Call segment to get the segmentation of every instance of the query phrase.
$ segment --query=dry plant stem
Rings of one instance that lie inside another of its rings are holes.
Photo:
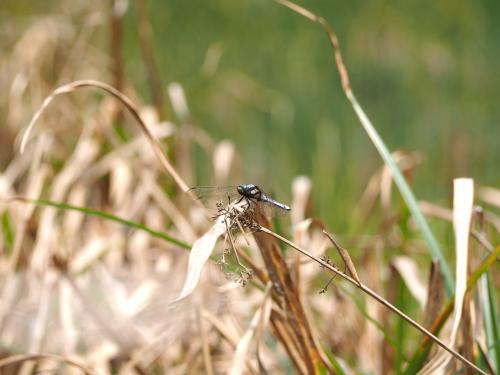
[[[266,272],[256,265],[253,261],[254,260],[243,251],[238,255],[245,261],[245,263],[253,270],[253,274],[260,280],[262,284],[266,285],[269,281],[269,277]]]
[[[474,239],[485,249],[489,252],[493,252],[494,248],[494,247],[487,239],[483,234],[473,229],[470,234],[471,234]]]
[[[65,363],[72,366],[80,369],[86,374],[94,375],[98,375],[98,373],[91,369],[75,361],[65,357],[57,355],[45,353],[39,353],[35,354],[24,354],[11,356],[0,360],[0,368],[26,361],[48,360],[52,360]]]
[[[235,255],[235,257],[239,266],[245,270],[247,270],[247,269],[241,262],[238,254],[238,250],[235,243],[228,225],[227,221],[225,222],[226,226],[226,232],[229,238],[231,247]]]
[[[206,310],[202,310],[202,317],[208,321],[220,334],[228,343],[233,349],[236,349],[238,342],[234,338],[234,337],[228,330],[225,324],[218,317],[214,315],[210,312]],[[248,371],[252,374],[258,374],[258,372],[249,360],[246,360],[246,367]]]
[[[464,302],[463,306],[461,327],[463,338],[462,351],[465,357],[471,360],[474,360],[474,339],[472,319],[471,312],[472,314],[472,303],[470,294],[466,294],[464,297]],[[472,375],[474,371],[470,368],[464,368],[464,375]]]
[[[138,20],[138,29],[140,44],[144,62],[145,63],[148,75],[149,84],[154,105],[161,119],[165,119],[166,113],[165,101],[162,83],[156,62],[153,45],[153,34],[151,25],[148,19],[144,0],[135,0],[134,3]]]
[[[116,89],[120,91],[123,89],[124,83],[124,73],[122,56],[123,36],[123,20],[121,12],[118,12],[115,6],[115,1],[112,0],[109,18],[110,28],[110,46],[111,68],[113,79],[113,84]]]
[[[429,276],[427,299],[424,316],[425,316],[423,325],[427,328],[431,328],[432,324],[437,317],[442,306],[444,297],[443,280],[442,276],[439,270],[439,263],[436,260],[432,261]]]
[[[430,330],[432,332],[438,332],[452,312],[454,307],[454,298],[452,297],[444,309],[434,322]],[[500,245],[495,248],[494,252],[489,255],[476,269],[472,274],[473,276],[477,274],[478,270],[485,268],[489,268],[496,260],[498,258],[497,254],[500,250]],[[430,337],[426,336],[423,339],[418,351],[422,352],[426,350],[426,348],[430,343]],[[477,278],[469,277],[467,283],[466,294],[470,291],[477,281]]]
[[[42,105],[32,119],[25,132],[22,138],[20,149],[21,154],[24,150],[30,134],[33,128],[43,111],[54,98],[55,96],[71,92],[79,88],[86,87],[94,87],[99,88],[107,92],[121,101],[129,111],[138,124],[150,143],[156,156],[162,165],[167,171],[182,191],[187,193],[192,200],[204,211],[207,216],[210,216],[206,209],[189,190],[190,189],[163,153],[161,144],[153,135],[145,123],[140,116],[136,105],[125,95],[111,86],[102,82],[93,80],[79,80],[60,87],[53,92],[50,96],[45,99]]]
[[[124,353],[131,353],[133,349],[141,346],[136,342],[132,342],[124,337],[118,332],[109,326],[99,312],[94,308],[92,303],[89,301],[85,295],[80,289],[73,278],[66,272],[61,270],[61,274],[71,287],[74,293],[78,296],[81,301],[83,305],[92,317],[95,322],[100,328],[105,335],[117,344]]]
[[[196,310],[196,318],[200,333],[201,333],[202,346],[203,358],[204,362],[205,374],[209,375],[213,375],[212,360],[211,361],[210,347],[207,339],[207,335],[205,330],[203,326],[203,321],[202,321],[200,308],[198,307]]]
[[[259,368],[260,375],[267,375],[267,372],[261,358],[261,346],[262,336],[269,320],[270,320],[270,316],[272,307],[272,300],[268,298],[265,298],[262,308],[262,312],[255,335],[255,339],[256,345],[255,351]],[[271,291],[272,285],[270,282],[267,282],[265,292],[266,297]]]
[[[264,236],[262,231],[254,232],[255,237],[274,289],[284,304],[283,308],[286,312],[286,324],[285,326],[300,352],[300,356],[306,367],[306,372],[310,374],[315,374],[317,366],[320,362],[320,356],[316,347],[310,327],[299,297],[298,291],[294,282],[291,277],[288,267],[282,256],[277,241],[265,235]],[[255,213],[255,218],[259,225],[264,227],[269,225],[269,223],[263,214],[258,210]]]
[[[455,357],[474,369],[479,373],[486,374],[485,372],[480,369],[456,351],[450,348],[442,341],[432,333],[384,299],[375,292],[363,284],[359,283],[355,280],[321,259],[316,257],[309,252],[301,248],[292,242],[266,228],[262,227],[260,231],[280,240],[318,263],[322,266],[337,274],[354,285],[398,315],[427,336],[427,340],[431,339]]]
[[[240,220],[237,217],[235,220],[240,230],[240,232],[245,240],[245,241],[248,247],[249,245],[250,247],[250,243],[245,231],[244,230],[242,225],[241,224]]]
[[[420,201],[420,205],[422,210],[425,215],[437,218],[451,222],[452,220],[452,212],[450,209],[425,201]],[[490,253],[494,251],[494,246],[489,242],[482,232],[475,229],[471,228],[470,233],[473,238],[485,249]]]
[[[338,244],[335,240],[331,234],[324,230],[323,229],[323,233],[326,235],[336,248],[339,253],[352,276],[358,283],[361,286],[361,282],[357,274],[357,272],[351,259],[346,249],[345,249]]]
[[[300,350],[297,346],[295,341],[291,335],[290,331],[287,327],[286,320],[281,313],[279,315],[276,309],[272,309],[270,319],[271,324],[273,328],[275,335],[278,339],[283,345],[288,355],[292,360],[299,373],[303,374],[307,373],[307,369],[303,359],[300,354]]]

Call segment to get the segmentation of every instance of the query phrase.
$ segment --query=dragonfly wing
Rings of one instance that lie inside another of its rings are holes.
[[[215,186],[201,186],[192,188],[188,191],[196,196],[198,200],[202,202],[208,209],[217,211],[217,203],[222,203],[220,204],[227,205],[233,202],[241,197],[237,191],[236,186],[219,187]]]

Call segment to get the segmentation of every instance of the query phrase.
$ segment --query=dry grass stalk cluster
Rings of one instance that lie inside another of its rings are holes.
[[[169,85],[171,104],[180,121],[176,123],[166,121],[167,112],[150,45],[152,34],[138,0],[139,28],[155,106],[138,105],[140,100],[125,78],[115,50],[120,48],[119,8],[109,20],[112,33],[113,76],[103,78],[101,70],[91,70],[106,59],[86,44],[89,32],[108,20],[106,12],[96,11],[87,16],[85,32],[76,32],[69,20],[41,19],[20,38],[11,55],[0,56],[0,107],[6,115],[1,144],[12,143],[22,124],[29,123],[28,114],[36,113],[21,145],[25,152],[1,157],[8,161],[0,174],[0,249],[0,341],[2,348],[1,373],[31,373],[45,371],[134,374],[154,373],[185,374],[289,373],[293,367],[299,373],[370,371],[374,373],[391,373],[400,361],[426,351],[432,340],[453,354],[447,368],[471,370],[463,361],[474,361],[479,349],[487,353],[480,309],[481,294],[476,293],[476,270],[487,270],[497,262],[499,249],[489,242],[498,237],[499,219],[489,211],[476,212],[464,289],[460,321],[455,320],[452,345],[431,335],[443,327],[446,338],[455,299],[446,300],[438,263],[416,262],[424,253],[422,243],[401,233],[402,222],[408,220],[391,204],[392,174],[384,167],[372,177],[354,213],[360,223],[379,219],[379,232],[374,235],[342,238],[348,250],[339,245],[320,220],[311,218],[312,182],[303,176],[294,180],[290,229],[282,236],[272,231],[268,219],[257,211],[237,226],[215,225],[187,190],[195,180],[191,156],[194,145],[199,145],[213,162],[215,181],[226,181],[230,175],[241,173],[233,160],[237,155],[231,141],[216,142],[193,124],[180,84]],[[397,358],[394,335],[394,319],[406,320],[425,334],[405,350],[406,358]],[[334,32],[323,19],[284,0],[280,2],[327,28],[348,98],[351,91]],[[78,207],[94,208],[146,226],[150,232],[134,229],[100,215],[34,202],[41,198]],[[420,315],[412,320],[393,306],[398,301],[393,285],[405,285],[420,307]],[[416,171],[421,157],[400,151],[393,156],[408,179]],[[425,215],[451,221],[451,210],[428,203],[421,203]],[[490,188],[479,190],[478,198],[500,207],[497,190]],[[90,76],[113,81],[115,88],[98,81],[75,81],[49,93],[62,82]],[[224,246],[231,249],[221,271],[216,261]],[[402,251],[388,263],[384,261],[383,252],[392,247]],[[66,45],[74,46],[64,59],[57,58]],[[154,231],[161,232],[178,242],[157,238]],[[48,80],[46,68],[51,66],[58,74]],[[90,93],[100,91],[110,94],[98,99]],[[114,127],[129,135],[125,142]],[[283,245],[299,251],[283,251]],[[355,258],[348,249],[358,249]],[[187,248],[192,248],[188,265]]]

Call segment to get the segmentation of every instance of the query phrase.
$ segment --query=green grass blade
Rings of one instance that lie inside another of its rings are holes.
[[[5,211],[3,215],[2,216],[2,228],[4,236],[4,240],[8,250],[10,251],[13,245],[14,241],[14,232],[11,220],[8,211]]]
[[[98,217],[118,223],[134,229],[141,230],[153,236],[161,239],[185,249],[189,250],[191,249],[191,245],[170,236],[160,231],[155,230],[143,224],[128,220],[107,212],[91,208],[76,206],[65,203],[41,199],[30,199],[20,198],[19,201],[35,204],[35,205],[53,207],[59,209],[76,211],[81,212],[87,215]]]
[[[385,163],[390,170],[394,181],[400,192],[410,211],[412,216],[419,227],[426,242],[430,253],[432,257],[438,259],[441,271],[444,277],[446,289],[448,296],[453,295],[454,283],[452,275],[436,239],[433,234],[428,223],[420,209],[417,201],[413,193],[387,147],[367,116],[359,104],[352,92],[348,97],[361,123],[369,137]]]
[[[339,288],[350,297],[351,302],[355,304],[358,310],[363,316],[368,321],[373,324],[376,329],[381,333],[389,345],[393,348],[395,352],[398,351],[398,345],[391,335],[384,327],[384,326],[371,316],[361,302],[356,298],[355,294],[343,286],[339,285]],[[407,360],[403,354],[403,359],[407,361]]]
[[[481,276],[481,283],[483,295],[483,317],[487,343],[487,351],[489,359],[496,373],[498,373],[500,369],[500,339],[499,314],[493,285],[492,284],[490,275],[487,273]]]
[[[440,265],[440,269],[444,277],[446,291],[449,297],[454,293],[454,283],[452,275],[436,239],[433,234],[427,221],[419,208],[418,203],[405,179],[387,147],[358,102],[352,91],[346,67],[343,62],[338,40],[334,30],[325,19],[302,7],[287,0],[274,0],[278,3],[288,8],[306,18],[321,25],[328,35],[333,51],[336,65],[339,72],[343,89],[347,98],[350,102],[362,125],[375,147],[390,170],[394,181],[408,207],[422,234],[432,257],[438,259]]]
[[[324,350],[324,351],[337,375],[347,375],[343,367],[339,362],[334,354],[329,350]],[[325,369],[323,368],[320,373],[327,373]]]

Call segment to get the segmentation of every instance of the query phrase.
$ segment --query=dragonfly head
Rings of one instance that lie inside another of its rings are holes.
[[[237,186],[237,190],[239,194],[245,197],[249,198],[258,199],[261,197],[262,193],[259,187],[253,184],[241,184]]]

